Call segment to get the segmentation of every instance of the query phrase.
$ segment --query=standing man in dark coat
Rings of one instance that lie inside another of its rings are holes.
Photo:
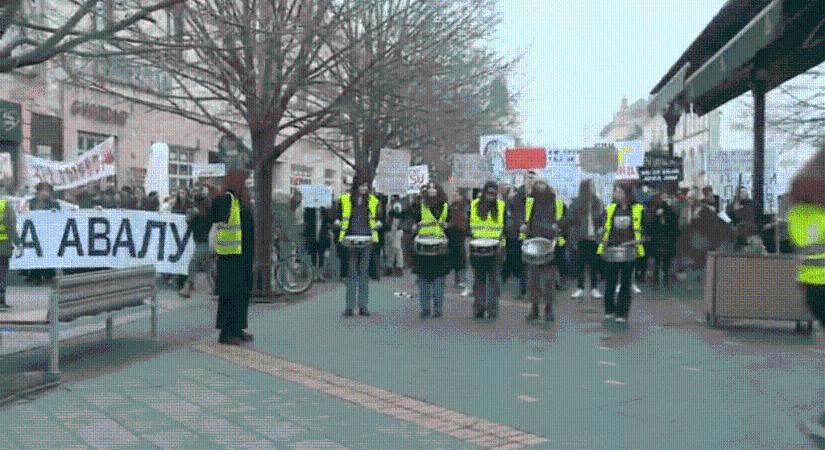
[[[219,302],[215,327],[221,330],[219,342],[223,344],[237,345],[254,340],[252,335],[243,331],[248,325],[247,320],[250,295],[253,283],[254,235],[254,218],[250,208],[250,196],[245,181],[248,175],[246,171],[235,169],[228,172],[224,179],[223,189],[218,190],[207,184],[212,198],[211,215],[212,223],[220,223],[227,224],[231,218],[231,207],[234,199],[240,203],[241,254],[217,255],[217,278],[216,285]]]
[[[307,251],[312,261],[317,281],[321,280],[321,270],[324,266],[325,253],[331,245],[331,229],[332,221],[329,210],[323,207],[315,208],[305,208],[303,209],[304,221],[303,237]]]

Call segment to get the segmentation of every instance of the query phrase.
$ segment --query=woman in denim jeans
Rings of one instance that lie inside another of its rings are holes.
[[[414,259],[414,271],[418,277],[421,311],[421,318],[429,317],[432,311],[433,317],[441,317],[443,313],[443,303],[446,277],[450,269],[448,255],[421,255],[416,252]],[[430,182],[422,190],[422,203],[420,208],[411,212],[416,221],[414,229],[419,237],[439,239],[446,239],[446,232],[449,222],[449,207],[446,196],[441,186],[434,182]]]

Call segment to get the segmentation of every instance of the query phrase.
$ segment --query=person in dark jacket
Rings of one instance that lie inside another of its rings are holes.
[[[526,197],[529,193],[529,186],[523,190],[519,190],[515,189],[511,186],[505,186],[502,190],[501,195],[506,204],[506,225],[504,230],[506,238],[505,259],[501,272],[502,283],[506,284],[509,277],[513,276],[517,278],[519,283],[519,291],[518,298],[524,298],[527,293],[527,281],[521,256],[521,245],[519,227],[523,220],[525,207]]]
[[[449,254],[448,256],[450,269],[454,272],[454,286],[458,289],[462,289],[461,295],[467,297],[470,293],[467,272],[467,262],[466,239],[470,232],[469,223],[469,204],[463,192],[458,192],[450,207],[449,215],[450,225],[447,229],[447,236],[449,243]]]
[[[315,269],[316,280],[320,281],[322,279],[321,272],[324,265],[325,252],[330,248],[332,241],[331,231],[332,219],[330,212],[327,208],[321,207],[316,208],[304,208],[303,213],[304,221],[303,236],[306,248]]]
[[[36,191],[36,196],[29,201],[29,209],[32,211],[42,210],[49,211],[57,211],[61,209],[60,204],[54,198],[54,192],[52,187],[49,183],[41,182],[35,187]],[[29,276],[26,281],[39,285],[44,281],[49,282],[55,277],[56,273],[55,269],[34,269],[29,272]]]
[[[223,188],[218,190],[207,184],[212,198],[210,213],[211,223],[225,223],[229,221],[233,196],[240,202],[240,214],[242,245],[241,254],[217,255],[217,278],[216,285],[219,301],[215,327],[221,330],[219,342],[225,344],[236,345],[253,340],[253,336],[243,330],[248,326],[248,309],[253,280],[254,240],[254,219],[250,207],[250,196],[245,181],[248,175],[246,171],[235,169],[229,171],[224,178]]]
[[[676,254],[679,236],[678,215],[667,203],[667,194],[658,194],[653,197],[646,212],[647,218],[645,222],[647,229],[647,234],[651,239],[649,247],[654,261],[654,269],[653,282],[663,284],[667,290],[671,288],[671,277],[670,273],[671,263]]]
[[[571,244],[576,250],[577,289],[572,293],[572,298],[581,298],[585,293],[585,278],[587,266],[590,266],[590,296],[595,299],[602,298],[602,294],[598,291],[599,277],[601,268],[600,259],[596,254],[599,238],[599,231],[602,226],[602,217],[604,209],[603,203],[593,191],[593,184],[591,179],[583,180],[580,184],[577,198],[573,201],[569,213],[566,218]]]
[[[418,277],[417,283],[419,288],[421,311],[421,318],[429,317],[431,313],[435,318],[442,317],[446,275],[449,273],[449,262],[445,255],[430,256],[426,255],[420,255],[417,251],[414,260],[414,271]],[[449,207],[446,196],[441,186],[434,182],[430,182],[422,190],[422,206],[416,211],[410,211],[416,222],[412,230],[419,236],[428,238],[445,239],[449,221]]]
[[[189,297],[194,286],[195,277],[199,271],[206,271],[210,254],[208,239],[212,223],[210,215],[211,205],[207,193],[200,189],[194,193],[193,204],[186,213],[186,217],[188,226],[192,231],[192,238],[195,245],[195,250],[188,267],[188,276],[185,280],[183,287],[178,291],[179,295],[185,298]]]
[[[544,180],[540,179],[535,181],[530,197],[528,197],[520,231],[526,235],[526,239],[537,238],[544,238],[552,241],[562,235],[561,223],[557,222],[556,201],[555,193]],[[531,312],[527,317],[528,322],[539,318],[539,303],[545,303],[545,321],[550,322],[555,320],[553,309],[553,295],[557,273],[557,262],[555,258],[549,262],[541,265],[530,264],[526,267],[527,273],[530,299],[532,304]]]

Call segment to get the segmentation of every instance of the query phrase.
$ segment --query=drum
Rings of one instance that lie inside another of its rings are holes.
[[[437,256],[446,255],[449,251],[448,240],[443,238],[423,237],[416,237],[414,241],[414,247],[416,255],[425,256]]]
[[[470,250],[470,255],[473,257],[487,257],[496,256],[501,244],[499,240],[493,239],[485,239],[474,239],[469,242]]]
[[[525,264],[534,265],[543,265],[549,263],[553,260],[556,243],[556,240],[550,240],[545,238],[537,237],[525,240],[521,247],[522,255],[522,259]]]
[[[635,261],[637,254],[637,250],[635,245],[618,245],[616,246],[609,246],[605,248],[602,257],[605,261],[615,263],[622,263]]]
[[[348,248],[359,249],[368,248],[372,243],[372,236],[346,236],[341,242],[343,246]]]

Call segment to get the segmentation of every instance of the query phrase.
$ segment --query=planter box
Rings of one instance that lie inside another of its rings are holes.
[[[803,289],[797,281],[797,269],[801,260],[797,255],[777,254],[764,255],[748,254],[732,254],[709,251],[707,259],[704,301],[707,322],[715,327],[719,319],[748,319],[794,321],[800,331],[803,322],[807,324],[806,331],[810,331],[814,318],[808,310]]]

